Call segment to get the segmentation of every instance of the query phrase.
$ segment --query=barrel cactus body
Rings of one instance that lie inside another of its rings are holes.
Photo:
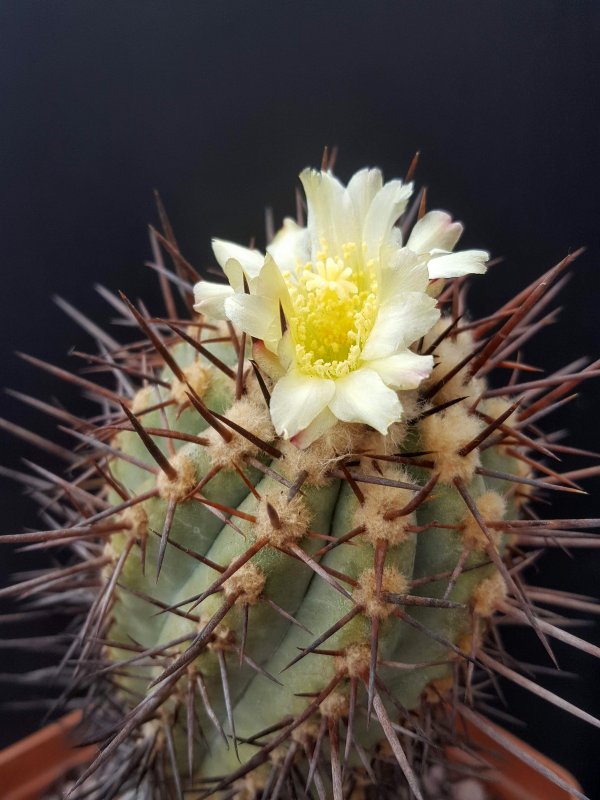
[[[463,308],[464,275],[484,272],[486,252],[452,252],[462,228],[441,212],[420,213],[406,245],[402,246],[397,219],[406,227],[419,208],[407,209],[407,183],[378,184],[379,172],[355,175],[339,203],[347,210],[323,228],[323,192],[339,192],[328,172],[303,175],[310,209],[307,228],[288,220],[265,255],[217,241],[214,248],[232,286],[197,284],[195,313],[182,320],[159,261],[168,319],[149,318],[125,298],[113,302],[148,338],[113,353],[109,363],[128,377],[121,392],[98,388],[105,413],[98,425],[74,426],[73,435],[87,450],[81,461],[82,476],[68,496],[83,517],[37,538],[72,545],[76,558],[102,579],[82,628],[69,650],[77,689],[91,687],[87,705],[90,735],[102,744],[98,758],[78,779],[75,790],[98,797],[334,797],[433,797],[429,770],[461,736],[461,721],[486,725],[472,709],[479,693],[480,668],[528,683],[485,644],[500,615],[531,626],[549,650],[548,638],[569,636],[537,615],[520,575],[527,545],[562,525],[537,519],[529,508],[534,493],[577,490],[576,483],[535,461],[554,452],[533,424],[589,373],[523,380],[517,354],[545,306],[546,296],[572,256],[485,320],[471,321]],[[179,252],[167,224],[164,235],[152,233],[157,259],[160,245],[173,258],[184,301],[192,269]],[[283,267],[290,249],[314,235],[321,250],[292,274]],[[362,247],[349,246],[347,217],[353,213],[365,237]],[[505,386],[491,388],[488,377],[493,368],[510,378]],[[570,521],[567,527],[588,528],[593,521]]]
[[[485,428],[486,402],[477,416],[469,407],[485,386],[468,378],[444,393],[444,402],[460,401],[436,413],[436,401],[411,397],[413,417],[383,436],[361,425],[341,425],[303,451],[279,439],[272,428],[268,407],[248,363],[241,397],[235,400],[235,381],[187,344],[171,350],[182,372],[196,376],[197,399],[219,415],[216,428],[202,418],[187,395],[163,412],[143,410],[173,398],[173,390],[142,391],[134,401],[140,423],[148,430],[166,428],[203,441],[168,440],[154,435],[154,441],[174,471],[172,479],[152,463],[137,432],[119,432],[112,446],[153,469],[151,474],[125,458],[114,465],[113,476],[130,495],[155,495],[124,511],[121,518],[130,528],[107,544],[111,570],[125,558],[113,598],[110,658],[116,662],[129,657],[115,642],[138,642],[145,650],[160,651],[186,636],[168,652],[176,657],[166,668],[163,660],[126,682],[133,692],[145,691],[149,680],[178,676],[195,698],[194,713],[207,741],[194,740],[193,763],[203,777],[228,774],[256,755],[256,747],[244,741],[292,716],[300,719],[311,704],[306,695],[324,698],[290,738],[298,746],[324,723],[337,726],[348,721],[350,698],[355,705],[353,734],[359,747],[371,748],[383,734],[365,723],[372,669],[400,705],[411,712],[443,690],[457,665],[459,647],[470,637],[478,638],[489,614],[504,598],[505,580],[488,556],[491,545],[501,560],[504,549],[504,520],[516,517],[520,501],[512,484],[477,473],[484,462],[489,469],[520,474],[518,457],[507,456],[501,443],[480,454],[476,439]],[[235,373],[238,357],[232,343],[221,344],[212,351]],[[468,492],[488,525],[489,541],[459,491]],[[381,688],[370,688],[378,713],[388,714]],[[428,348],[451,322],[444,318],[422,345]],[[448,374],[457,364],[451,357],[438,363],[439,376]],[[433,377],[423,387],[424,395],[436,387]],[[213,709],[201,705],[205,691]],[[170,709],[163,712],[177,715],[177,698]],[[210,722],[213,711],[220,725]]]

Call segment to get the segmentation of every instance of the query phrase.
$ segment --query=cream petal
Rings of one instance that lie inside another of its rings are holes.
[[[258,275],[249,282],[250,293],[256,295],[263,296],[280,302],[286,315],[291,315],[293,311],[288,289],[282,274],[271,254],[267,253],[262,267]]]
[[[370,205],[378,191],[383,187],[383,177],[380,169],[371,169],[365,168],[354,174],[347,185],[347,191],[351,199],[355,212],[357,220],[361,221],[365,218]],[[362,238],[362,231],[359,231],[359,238]]]
[[[259,251],[246,248],[231,242],[214,238],[212,241],[212,249],[219,264],[223,269],[230,259],[237,260],[248,277],[253,277],[257,275],[264,261],[264,255]]]
[[[393,226],[390,232],[388,240],[391,251],[402,248],[403,244],[403,240],[401,228],[397,226]]]
[[[429,377],[433,367],[433,355],[420,355],[407,350],[404,352],[367,362],[366,367],[375,370],[386,385],[397,390],[409,390],[416,389],[425,378]]]
[[[329,403],[335,393],[335,385],[332,380],[309,377],[296,372],[291,372],[276,383],[271,395],[270,410],[273,423],[277,433],[285,438],[290,438],[307,428]]]
[[[388,298],[393,297],[402,292],[425,292],[429,282],[429,274],[425,263],[422,258],[407,248],[403,247],[389,251],[388,255],[383,257],[384,267],[381,272],[381,298]]]
[[[338,420],[332,412],[326,407],[307,427],[291,438],[291,442],[300,449],[304,449],[314,442],[336,424]]]
[[[271,351],[263,340],[255,339],[252,344],[252,352],[254,360],[258,366],[259,370],[274,380],[278,380],[284,376],[286,371],[283,367],[281,362],[276,353]]]
[[[373,199],[365,216],[363,224],[362,239],[367,245],[367,257],[375,257],[379,252],[380,248],[389,241],[393,226],[405,209],[413,188],[413,183],[404,184],[399,180],[393,180],[384,185],[377,193]]]
[[[235,258],[230,258],[222,268],[231,286],[235,292],[244,292],[244,285],[245,273],[240,263]]]
[[[200,281],[194,287],[194,310],[199,313],[203,313],[208,317],[216,319],[227,319],[226,315],[224,305],[226,299],[234,294],[234,290],[228,285],[205,281]]]
[[[390,424],[400,419],[402,414],[402,406],[395,392],[386,386],[376,371],[366,368],[361,368],[335,381],[335,395],[329,404],[329,408],[337,418],[345,422],[364,423],[385,434]]]
[[[393,297],[379,309],[375,323],[362,351],[362,360],[369,361],[390,356],[399,350],[408,346],[429,331],[439,318],[440,313],[436,306],[436,300],[420,292],[407,292],[400,295]]]
[[[300,227],[292,218],[285,218],[281,229],[276,234],[267,248],[267,253],[271,255],[281,272],[293,271],[298,263],[304,264],[310,260],[310,238],[307,229]]]
[[[237,293],[225,299],[225,312],[227,317],[232,323],[251,336],[267,342],[279,338],[281,334],[278,303],[274,299]]]
[[[321,250],[323,239],[327,242],[330,255],[341,253],[342,244],[355,240],[358,227],[350,195],[341,183],[329,173],[317,171],[313,169],[306,169],[299,175],[306,194],[308,212],[307,223],[311,241],[311,260],[315,259],[316,254]]]
[[[463,231],[463,225],[459,222],[453,222],[451,217],[448,213],[438,210],[434,210],[425,214],[414,226],[407,242],[406,246],[416,253],[427,253],[435,249],[452,251]]]
[[[278,341],[276,353],[281,364],[285,372],[288,372],[294,364],[295,347],[290,330],[288,329]]]
[[[487,268],[486,263],[490,257],[488,252],[480,250],[469,250],[439,255],[434,254],[428,262],[429,279],[460,277],[469,274],[482,274],[486,272]]]

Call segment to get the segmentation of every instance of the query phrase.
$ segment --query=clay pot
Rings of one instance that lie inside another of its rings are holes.
[[[516,756],[511,750],[515,749],[521,754],[539,763],[559,777],[569,787],[577,792],[581,792],[581,786],[571,774],[542,754],[504,729],[487,720],[485,722],[486,728],[503,738],[507,746],[502,746],[496,740],[468,721],[463,719],[461,723],[471,743],[480,749],[479,756],[491,767],[486,773],[486,790],[493,800],[576,800],[576,794],[555,784],[548,778]],[[476,761],[457,748],[449,748],[448,755],[452,761],[480,766],[482,761]]]
[[[96,752],[96,748],[92,746],[78,748],[73,745],[72,733],[81,720],[81,711],[73,711],[68,715],[0,752],[0,794],[3,800],[40,800],[47,791],[57,784],[75,768],[90,761]]]
[[[44,794],[57,784],[78,766],[90,762],[98,750],[93,746],[77,748],[73,744],[72,733],[81,720],[81,712],[75,711],[60,720],[0,752],[0,786],[2,800],[41,800]],[[575,800],[575,795],[569,791],[558,787],[514,755],[507,747],[501,747],[491,738],[469,723],[465,721],[466,731],[472,742],[481,748],[481,753],[490,766],[488,790],[494,800]],[[502,735],[509,744],[535,759],[556,774],[567,784],[575,790],[580,791],[579,784],[569,773],[509,733],[488,722],[489,727]],[[456,748],[451,748],[447,754],[457,763],[469,763],[470,758]]]

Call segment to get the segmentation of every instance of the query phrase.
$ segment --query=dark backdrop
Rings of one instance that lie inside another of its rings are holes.
[[[66,350],[91,343],[51,302],[57,292],[97,319],[109,311],[91,286],[96,282],[156,301],[155,280],[142,263],[149,253],[145,223],[155,220],[152,187],[160,188],[186,256],[202,269],[211,263],[210,236],[262,241],[264,205],[271,203],[277,219],[292,211],[295,176],[306,164],[318,164],[323,144],[339,145],[338,173],[345,179],[363,165],[380,165],[389,177],[403,174],[415,149],[424,154],[418,177],[430,187],[430,207],[445,207],[467,222],[466,245],[487,247],[505,260],[488,278],[475,281],[470,302],[483,314],[576,246],[588,245],[565,295],[561,328],[544,332],[526,357],[554,368],[582,354],[599,356],[598,312],[600,243],[598,183],[600,5],[596,2],[415,0],[411,2],[259,2],[183,0],[54,1],[4,0],[0,5],[0,218],[2,383],[36,395],[72,402],[66,389],[48,376],[24,367],[12,353],[16,348],[67,366]],[[513,709],[527,723],[526,738],[579,775],[592,795],[598,760],[598,731],[510,686],[505,688]],[[582,677],[544,679],[544,685],[599,715],[599,669],[592,659],[556,646],[562,667]],[[536,581],[598,595],[598,551],[573,559],[559,551],[546,558]],[[590,384],[553,425],[571,427],[573,441],[600,450],[596,388]],[[12,484],[2,481],[2,529],[13,532],[36,522],[34,508]],[[8,742],[33,728],[40,712],[4,709],[0,738]],[[1,414],[43,433],[52,430],[47,420],[3,396]],[[556,498],[556,516],[599,514],[593,496]],[[52,656],[39,651],[33,656],[1,649],[2,672],[44,665]],[[2,434],[1,462],[18,468],[20,454],[52,462]],[[513,643],[524,660],[544,659],[534,640],[515,633]],[[34,560],[1,552],[0,580]],[[29,699],[33,694],[1,685],[3,697]],[[583,631],[598,642],[597,629]]]

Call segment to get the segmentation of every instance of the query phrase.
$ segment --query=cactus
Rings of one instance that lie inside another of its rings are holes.
[[[288,220],[265,254],[217,241],[213,248],[232,286],[204,283],[180,252],[161,207],[164,233],[150,232],[168,316],[154,319],[123,296],[109,300],[144,336],[121,348],[65,302],[62,306],[99,339],[102,354],[93,360],[118,376],[116,390],[64,372],[61,376],[95,394],[103,414],[90,422],[69,417],[78,475],[70,482],[38,469],[53,500],[46,530],[3,537],[5,542],[59,546],[71,553],[68,565],[15,586],[12,592],[50,597],[62,607],[88,600],[90,606],[62,663],[73,666],[70,694],[85,694],[86,738],[101,743],[98,757],[76,780],[74,797],[206,797],[431,797],[432,776],[447,746],[465,741],[464,723],[490,731],[476,707],[485,677],[498,673],[598,726],[598,720],[539,687],[505,658],[492,634],[500,618],[531,627],[551,656],[554,637],[597,656],[599,650],[548,621],[536,602],[560,603],[560,592],[540,599],[522,581],[528,547],[566,541],[572,546],[591,545],[595,520],[540,520],[531,509],[536,497],[556,491],[577,492],[576,475],[560,474],[543,463],[562,449],[534,425],[595,371],[589,367],[530,380],[518,354],[576,254],[570,255],[488,318],[472,321],[464,311],[464,276],[485,271],[487,252],[451,252],[463,228],[442,212],[425,212],[422,196],[409,208],[410,181],[382,184],[376,170],[357,174],[346,191],[326,172],[302,173],[309,203],[308,226]],[[367,201],[362,220],[380,249],[351,248],[340,231],[359,206],[335,212],[360,181]],[[323,251],[287,272],[282,262],[312,235]],[[333,220],[326,245],[321,227],[328,201]],[[37,400],[36,405],[64,422],[68,413]],[[396,340],[384,359],[372,344]],[[510,380],[493,388],[487,377],[493,372]],[[196,313],[181,319],[179,307],[195,303]],[[161,251],[172,257],[176,273],[166,271]],[[392,286],[388,260],[404,283]],[[418,218],[404,248],[399,239]],[[339,337],[339,325],[352,328],[346,340]],[[347,386],[360,375],[360,392]]]

